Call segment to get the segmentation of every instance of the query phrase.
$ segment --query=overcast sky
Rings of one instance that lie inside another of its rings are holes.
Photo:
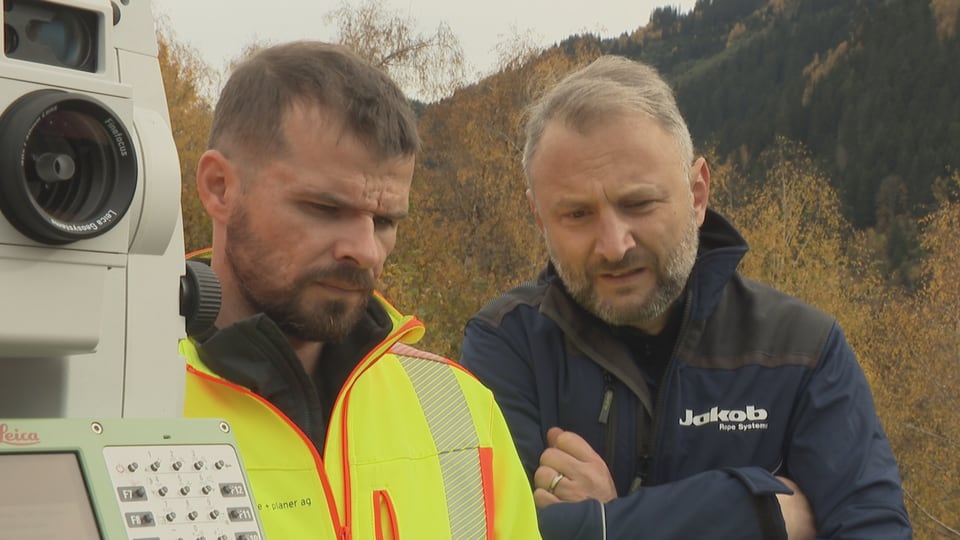
[[[613,37],[646,24],[654,8],[668,5],[675,6],[685,13],[693,8],[695,0],[477,0],[467,2],[460,0],[383,0],[388,9],[417,21],[418,30],[426,34],[436,30],[439,24],[446,23],[460,40],[472,73],[488,74],[494,69],[497,59],[495,46],[516,34],[531,36],[539,45],[549,46],[575,33],[590,32],[605,37]],[[212,68],[220,72],[248,44],[255,41],[272,43],[304,38],[331,40],[335,38],[335,28],[324,23],[324,16],[342,5],[340,0],[153,0],[154,14],[167,17],[176,40],[194,47]]]

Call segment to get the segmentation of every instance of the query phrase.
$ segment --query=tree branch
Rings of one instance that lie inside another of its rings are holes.
[[[960,531],[952,528],[934,516],[922,506],[908,490],[904,488],[903,491],[906,497],[929,519],[956,537],[960,539]]]
[[[940,440],[952,446],[960,448],[960,442],[951,439],[947,437],[933,432],[913,423],[901,421],[900,424],[906,427],[929,436]]]

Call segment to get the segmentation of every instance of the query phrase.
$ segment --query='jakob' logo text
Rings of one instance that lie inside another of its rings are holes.
[[[744,410],[730,409],[721,409],[715,406],[708,411],[700,414],[694,414],[694,410],[686,409],[684,417],[679,419],[679,424],[683,426],[701,426],[712,423],[717,423],[720,431],[732,431],[737,430],[741,431],[767,429],[767,424],[763,422],[768,416],[767,410],[753,405],[747,405]]]

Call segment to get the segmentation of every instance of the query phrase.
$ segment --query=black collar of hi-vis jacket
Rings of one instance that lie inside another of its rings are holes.
[[[329,418],[339,391],[353,369],[365,356],[392,331],[392,321],[376,297],[371,297],[366,310],[360,321],[343,341],[336,343],[325,343],[314,372],[308,376],[287,337],[269,317],[261,313],[218,330],[197,347],[203,363],[216,374],[236,384],[246,387],[269,401],[299,427],[314,443],[318,451],[322,452]]]

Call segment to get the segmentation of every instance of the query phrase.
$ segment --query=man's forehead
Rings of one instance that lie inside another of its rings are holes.
[[[415,154],[397,154],[389,155],[386,149],[378,142],[375,134],[365,132],[356,122],[351,122],[347,115],[338,108],[327,104],[305,98],[297,99],[287,107],[284,113],[284,124],[289,130],[293,124],[305,125],[320,132],[337,146],[349,143],[357,143],[367,150],[377,161],[385,161],[402,158],[413,158]]]
[[[333,140],[338,141],[349,133],[343,114],[332,108],[321,103],[304,99],[298,99],[289,104],[283,112],[283,123],[287,130],[300,126],[305,126],[331,136]]]

